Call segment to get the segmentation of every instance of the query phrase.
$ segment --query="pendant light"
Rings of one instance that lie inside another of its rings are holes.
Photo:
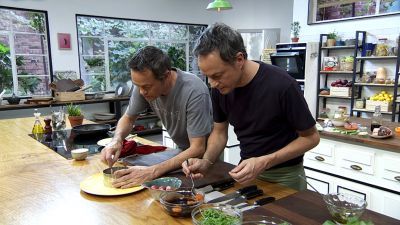
[[[232,7],[231,3],[227,0],[214,0],[214,1],[208,4],[207,9],[208,10],[218,10],[216,11],[220,12],[220,10],[225,10],[232,9]]]

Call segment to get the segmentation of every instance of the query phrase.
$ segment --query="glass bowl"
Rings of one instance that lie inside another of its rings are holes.
[[[254,215],[247,215],[243,217],[243,223],[241,224],[250,225],[291,225],[291,224],[279,218],[270,216]]]
[[[180,179],[173,177],[163,177],[151,181],[143,182],[142,186],[148,189],[150,193],[150,194],[155,200],[159,200],[160,199],[160,195],[165,192],[171,192],[181,187],[182,182]],[[169,187],[168,189],[166,188]]]
[[[362,215],[366,208],[367,204],[366,200],[357,196],[345,193],[332,193],[324,196],[324,200],[329,211],[331,215],[335,221],[341,224],[346,224],[350,220],[356,220]]]
[[[179,188],[179,189],[175,191],[162,193],[160,197],[160,202],[163,208],[169,215],[177,217],[189,217],[191,214],[194,208],[198,207],[199,205],[203,204],[204,200],[204,193],[200,191],[194,189],[192,193],[192,187]]]
[[[219,225],[238,225],[242,224],[242,212],[234,206],[222,204],[203,204],[192,211],[191,215],[193,224],[197,225],[212,224],[214,222],[209,220],[219,219]]]

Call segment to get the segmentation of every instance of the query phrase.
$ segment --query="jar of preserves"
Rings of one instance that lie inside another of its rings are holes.
[[[387,39],[385,38],[380,38],[382,39],[378,39],[378,43],[376,47],[376,56],[388,56],[389,54],[389,46],[387,42]]]

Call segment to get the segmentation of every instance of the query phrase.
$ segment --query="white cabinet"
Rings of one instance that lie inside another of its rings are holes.
[[[374,211],[399,219],[400,219],[400,188],[400,154],[379,149],[330,140],[322,138],[319,145],[305,154],[304,161],[307,179],[317,190],[323,193],[334,192],[345,192],[362,197],[367,200],[368,204],[367,208]],[[312,190],[309,186],[308,189]]]

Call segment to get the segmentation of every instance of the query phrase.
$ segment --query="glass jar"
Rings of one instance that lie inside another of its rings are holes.
[[[363,109],[365,106],[364,107],[365,99],[357,99],[355,103],[355,108],[359,109]]]
[[[376,56],[388,56],[389,54],[389,46],[387,42],[387,39],[386,38],[382,38],[378,40],[378,43],[376,47]]]

